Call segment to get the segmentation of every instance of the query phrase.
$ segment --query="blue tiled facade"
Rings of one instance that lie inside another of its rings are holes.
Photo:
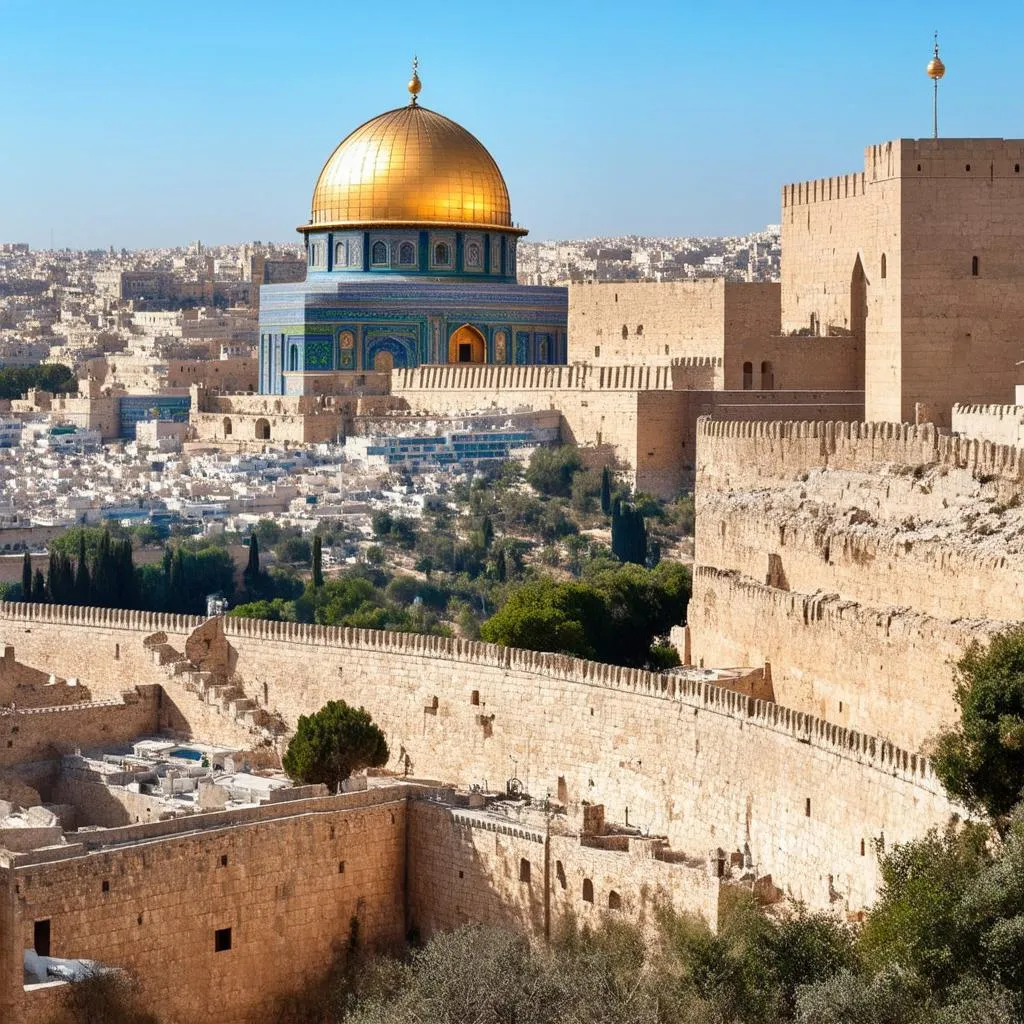
[[[521,286],[514,283],[480,279],[427,280],[414,275],[331,272],[310,272],[305,282],[262,286],[260,307],[259,387],[262,394],[304,393],[304,375],[336,371],[357,372],[449,362],[451,337],[461,328],[469,325],[483,340],[485,358],[476,362],[515,364],[565,364],[567,353],[567,292],[565,288]]]

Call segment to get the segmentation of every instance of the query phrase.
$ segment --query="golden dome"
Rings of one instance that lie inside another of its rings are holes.
[[[470,133],[450,119],[415,104],[419,81],[416,73],[409,87],[414,96],[410,105],[383,113],[360,126],[343,140],[328,159],[318,179],[313,195],[311,223],[300,229],[307,231],[329,226],[441,224],[462,227],[498,227],[512,230],[509,195],[499,168],[484,146]]]

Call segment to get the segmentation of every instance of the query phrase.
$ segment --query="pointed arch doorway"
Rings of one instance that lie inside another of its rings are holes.
[[[451,335],[449,343],[448,363],[486,363],[486,344],[481,332],[468,324],[464,324]]]

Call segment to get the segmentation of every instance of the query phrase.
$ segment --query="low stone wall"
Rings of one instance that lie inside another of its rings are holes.
[[[0,710],[0,767],[52,758],[79,749],[84,750],[116,747],[157,731],[159,691],[152,687],[141,687],[120,697],[51,707]]]

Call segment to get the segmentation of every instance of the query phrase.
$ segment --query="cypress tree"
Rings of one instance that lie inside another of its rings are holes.
[[[481,532],[483,540],[484,549],[489,550],[493,542],[494,536],[494,528],[492,520],[489,515],[484,515],[481,525]]]
[[[92,581],[92,603],[99,607],[116,607],[117,595],[116,579],[111,540],[109,531],[105,530],[101,537],[93,564]]]
[[[259,580],[260,574],[259,549],[258,539],[254,533],[250,540],[248,558],[248,562],[243,574],[244,581],[248,589],[254,590]]]
[[[611,547],[613,555],[621,561],[625,561],[625,529],[620,500],[616,498],[611,507]]]
[[[32,601],[33,581],[31,559],[29,552],[25,551],[23,556],[22,575],[22,599],[26,602]]]
[[[610,470],[607,465],[602,468],[600,499],[600,505],[602,512],[606,515],[610,515],[612,507]]]
[[[170,563],[168,586],[168,603],[171,611],[182,612],[188,611],[189,597],[186,579],[186,573],[182,549],[179,547],[174,550]]]
[[[500,547],[498,551],[495,564],[495,573],[496,577],[499,582],[505,582],[507,575],[507,567],[505,551],[504,547]]]
[[[314,588],[319,589],[323,584],[322,559],[322,537],[317,533],[314,537],[312,555],[312,584]]]
[[[32,597],[33,601],[45,604],[47,600],[46,583],[42,570],[37,568],[34,574],[34,580],[32,590]]]
[[[87,605],[91,603],[92,592],[90,575],[87,564],[84,532],[79,535],[78,557],[74,580],[74,603],[78,605]]]

